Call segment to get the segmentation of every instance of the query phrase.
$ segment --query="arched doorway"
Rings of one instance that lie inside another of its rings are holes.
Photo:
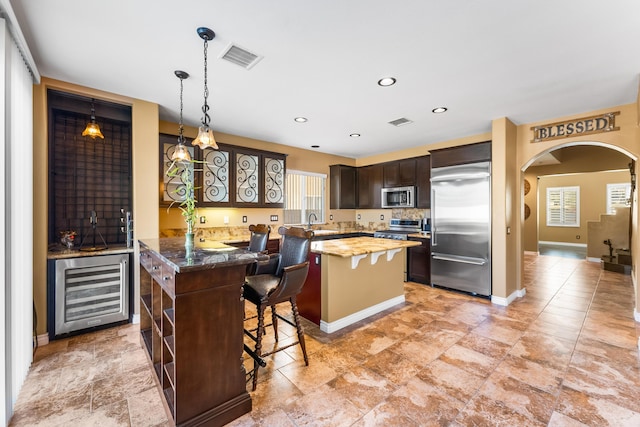
[[[600,240],[609,240],[610,236],[606,232],[613,233],[614,247],[621,248],[630,246],[631,213],[620,209],[617,216],[606,215],[607,183],[631,182],[631,173],[629,166],[635,161],[634,157],[627,152],[611,145],[597,142],[583,142],[559,145],[530,159],[522,170],[523,189],[522,208],[523,228],[523,247],[525,252],[536,252],[550,244],[562,249],[580,254],[593,261],[599,261],[600,256],[609,252]],[[577,226],[554,226],[547,223],[553,221],[547,217],[546,191],[551,184],[559,188],[570,188],[562,185],[576,185],[580,203],[577,210]],[[620,231],[622,216],[626,219],[626,233]]]

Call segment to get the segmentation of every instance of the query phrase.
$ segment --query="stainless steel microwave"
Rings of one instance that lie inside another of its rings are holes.
[[[384,188],[381,190],[382,208],[404,208],[415,207],[415,187],[413,186],[404,187]]]

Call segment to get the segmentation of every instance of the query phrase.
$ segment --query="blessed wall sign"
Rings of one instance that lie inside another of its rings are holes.
[[[534,134],[532,142],[533,143],[571,137],[580,136],[615,131],[621,129],[615,126],[615,117],[621,113],[619,111],[577,119],[553,123],[541,126],[536,126],[531,128]]]

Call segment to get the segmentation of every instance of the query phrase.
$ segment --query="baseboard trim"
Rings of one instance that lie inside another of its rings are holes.
[[[538,244],[542,244],[558,246],[577,247],[583,248],[587,248],[587,244],[575,243],[564,242],[546,241],[539,241]]]
[[[38,335],[36,338],[38,347],[46,345],[49,343],[49,335],[45,333],[45,334]]]
[[[492,295],[491,298],[491,303],[502,306],[507,306],[513,302],[517,298],[523,298],[526,294],[526,288],[522,288],[513,292],[506,298]]]
[[[601,258],[589,257],[587,257],[587,261],[591,262],[595,262],[600,263],[602,261]]]
[[[352,324],[392,307],[405,302],[405,295],[400,295],[402,296],[395,297],[347,316],[333,322],[326,322],[322,320],[320,322],[320,330],[326,333],[332,333]]]
[[[140,314],[133,314],[132,317],[131,323],[134,324],[139,324],[140,322]]]

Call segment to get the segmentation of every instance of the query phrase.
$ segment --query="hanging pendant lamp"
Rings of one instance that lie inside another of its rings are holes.
[[[94,100],[92,97],[91,104],[91,119],[82,133],[82,136],[88,136],[95,140],[96,137],[104,139],[104,135],[102,134],[99,126],[95,120],[95,115]]]
[[[204,27],[197,28],[198,35],[204,40],[204,103],[202,107],[203,116],[202,119],[202,124],[199,128],[198,136],[194,139],[192,143],[194,146],[198,146],[203,150],[207,148],[218,149],[212,130],[209,126],[210,118],[208,111],[209,107],[207,103],[207,100],[209,93],[207,85],[207,53],[208,41],[213,39],[215,37],[215,33],[211,29]]]
[[[180,80],[180,105],[179,128],[178,144],[177,144],[171,157],[171,161],[190,161],[191,157],[187,148],[184,144],[183,127],[183,81],[189,77],[189,74],[183,71],[177,70],[176,69],[175,74]]]

